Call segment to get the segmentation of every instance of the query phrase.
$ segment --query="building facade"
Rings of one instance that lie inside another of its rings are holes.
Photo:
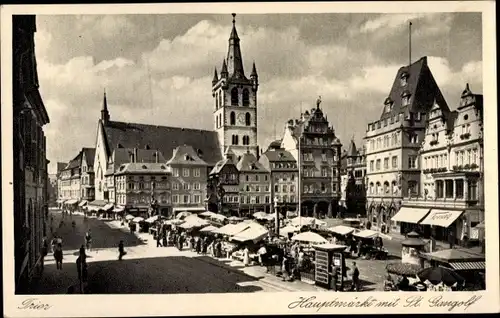
[[[329,123],[327,119],[320,108],[321,99],[318,99],[316,108],[311,109],[311,112],[307,111],[301,115],[301,120],[289,120],[286,126],[281,147],[292,154],[295,159],[300,162],[301,168],[301,189],[302,210],[301,215],[306,216],[332,216],[336,215],[339,209],[339,203],[341,196],[341,145],[340,141],[336,136],[333,127],[329,127]]]
[[[80,182],[81,200],[85,200],[89,202],[95,200],[94,175],[93,166],[94,162],[95,152],[95,148],[82,148],[81,167],[81,178]]]
[[[228,149],[225,154],[226,159],[219,161],[211,171],[209,175],[207,190],[207,209],[210,211],[230,215],[239,216],[240,210],[240,198],[239,183],[240,185],[239,172],[235,163],[236,155]]]
[[[406,222],[404,215],[400,216],[401,232],[405,233],[416,228],[426,237],[432,237],[440,241],[445,241],[455,244],[467,245],[471,241],[479,241],[479,231],[473,227],[484,221],[484,177],[483,120],[483,95],[473,94],[468,84],[461,95],[461,101],[456,111],[450,111],[438,104],[433,105],[426,122],[425,138],[422,144],[419,157],[422,168],[421,180],[422,186],[418,195],[404,197],[401,214],[410,213],[422,216]]]
[[[364,147],[358,149],[352,139],[346,154],[346,171],[343,184],[345,195],[345,211],[339,215],[342,217],[357,217],[358,215],[365,216],[366,214],[366,187],[365,183],[366,171],[366,159]]]
[[[384,102],[380,119],[368,124],[365,140],[367,171],[365,183],[368,187],[367,196],[367,216],[371,226],[378,228],[385,224],[390,230],[399,231],[397,223],[390,220],[399,209],[404,195],[418,195],[421,173],[418,157],[420,148],[425,135],[426,119],[431,108],[437,103],[444,109],[449,109],[436,83],[427,63],[428,58],[424,57],[408,66],[401,67],[398,71],[389,95]]]
[[[55,206],[57,205],[58,191],[57,174],[49,174],[48,177],[49,182],[47,192],[48,190],[48,199],[47,204],[48,202],[49,207]]]
[[[39,91],[39,86],[36,62],[34,34],[36,30],[36,18],[32,15],[15,15],[12,19],[13,53],[12,57],[13,67],[13,144],[14,148],[13,167],[14,217],[14,270],[15,290],[16,294],[29,293],[29,284],[33,276],[38,273],[41,255],[42,239],[46,232],[46,222],[48,214],[47,196],[48,176],[46,152],[46,138],[42,127],[50,121]]]
[[[251,215],[256,212],[262,211],[267,212],[271,211],[271,194],[270,187],[269,172],[257,159],[254,154],[249,152],[242,155],[236,166],[239,173],[239,193],[240,197],[239,202],[239,207],[240,215]]]
[[[183,145],[176,148],[173,153],[171,158],[166,163],[172,173],[170,177],[171,189],[171,194],[172,212],[176,213],[180,211],[192,211],[205,210],[205,199],[207,195],[207,183],[208,175],[207,171],[208,163],[201,159],[193,147],[187,145]]]
[[[219,78],[216,68],[212,84],[212,95],[214,99],[214,110],[213,114],[214,126],[222,151],[230,147],[237,157],[241,157],[249,150],[254,156],[258,156],[259,152],[257,144],[257,128],[258,124],[257,115],[258,104],[257,100],[258,82],[258,76],[254,62],[250,78],[246,77],[244,70],[239,38],[235,26],[235,14],[233,14],[233,24],[231,33],[229,39],[229,45],[227,57],[223,61]]]
[[[271,147],[261,156],[260,161],[269,174],[270,201],[271,205],[269,212],[274,212],[276,207],[275,202],[278,204],[277,208],[284,216],[289,211],[296,211],[298,207],[298,193],[299,189],[298,184],[298,168],[296,160],[290,152],[280,148],[281,142],[280,140],[277,147]]]

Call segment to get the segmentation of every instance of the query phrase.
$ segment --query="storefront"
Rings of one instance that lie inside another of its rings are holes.
[[[412,231],[423,233],[422,229],[419,223],[421,221],[428,215],[431,209],[429,208],[423,208],[402,206],[399,210],[391,219],[392,225],[394,227],[399,228],[400,233],[404,235]]]
[[[464,226],[464,218],[460,217],[464,214],[464,210],[458,210],[432,209],[428,215],[419,223],[424,226],[424,237],[431,236],[438,241],[450,242],[450,244],[458,244],[463,234]]]

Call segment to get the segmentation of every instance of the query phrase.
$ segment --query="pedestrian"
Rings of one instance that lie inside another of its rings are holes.
[[[91,229],[90,229],[86,232],[85,237],[86,245],[86,249],[90,252],[92,245],[92,236]]]
[[[54,252],[54,258],[56,262],[56,269],[61,270],[62,270],[63,255],[62,246],[61,244],[57,244],[57,245]]]
[[[202,242],[202,238],[200,237],[198,237],[196,243],[196,250],[197,254],[200,254],[202,250],[201,251]]]
[[[288,281],[289,279],[289,260],[287,255],[285,255],[283,256],[282,265],[282,280],[284,281]]]
[[[244,256],[243,258],[243,262],[245,267],[249,265],[249,251],[248,247],[245,247],[244,251],[243,252]]]
[[[58,236],[56,240],[56,244],[57,244],[62,246],[63,242],[62,237],[60,236]]]
[[[80,283],[81,292],[83,292],[83,285],[87,282],[88,274],[88,265],[86,261],[87,256],[86,256],[85,252],[85,248],[81,245],[79,256],[76,261],[78,278]]]
[[[76,223],[73,219],[72,224],[73,231],[75,231],[76,227]]]
[[[40,259],[41,261],[41,269],[42,273],[44,269],[44,259],[46,255],[47,257],[48,251],[48,243],[47,238],[45,235],[42,239],[41,257]]]
[[[51,241],[51,253],[54,253],[55,252],[55,248],[57,244],[57,232],[53,237]]]
[[[352,282],[351,291],[355,290],[356,291],[360,291],[359,270],[357,267],[356,262],[353,262],[352,265],[353,266],[352,271]]]
[[[195,240],[194,236],[191,236],[190,239],[190,249],[193,250],[195,249]]]
[[[122,260],[122,257],[128,253],[124,251],[124,244],[122,239],[119,243],[118,249],[119,253],[119,258],[117,259]]]
[[[160,230],[157,234],[157,243],[156,247],[163,247],[162,243],[163,235],[163,234]]]

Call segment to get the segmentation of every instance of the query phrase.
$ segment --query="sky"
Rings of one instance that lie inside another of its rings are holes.
[[[258,111],[258,143],[265,149],[272,140],[281,138],[285,124],[290,119],[299,117],[301,111],[314,107],[318,96],[322,97],[322,108],[346,149],[352,137],[360,147],[368,123],[378,119],[398,69],[409,62],[409,43],[408,21],[412,22],[411,61],[426,55],[431,70],[450,108],[455,109],[466,82],[474,93],[482,93],[482,21],[479,13],[385,14],[330,13],[326,14],[237,14],[236,20],[246,75],[250,73],[254,60],[259,74]],[[211,83],[215,66],[219,72],[223,59],[227,54],[232,17],[228,14],[215,15],[187,14],[163,14],[159,15],[38,15],[35,45],[41,94],[50,118],[50,123],[44,127],[47,138],[47,156],[50,161],[49,172],[54,174],[56,162],[67,162],[77,155],[81,147],[95,147],[96,132],[104,91],[106,91],[111,120],[212,130],[214,103],[211,93]]]

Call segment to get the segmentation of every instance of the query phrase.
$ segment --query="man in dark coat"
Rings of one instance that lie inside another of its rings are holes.
[[[119,243],[118,249],[119,253],[119,258],[117,259],[122,260],[122,257],[127,254],[124,250],[124,244],[122,239]]]

